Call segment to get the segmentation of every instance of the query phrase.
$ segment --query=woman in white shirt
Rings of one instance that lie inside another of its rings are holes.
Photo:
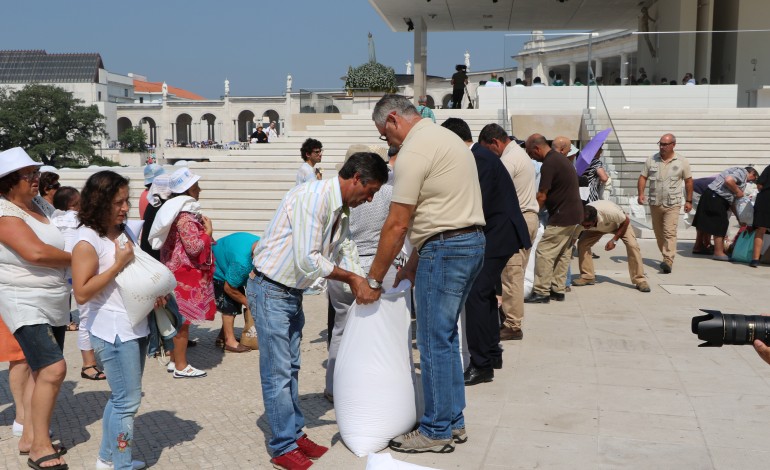
[[[133,422],[141,400],[141,383],[148,343],[149,328],[146,318],[133,327],[114,279],[134,258],[133,243],[120,244],[117,239],[123,232],[129,208],[129,180],[111,171],[101,171],[92,175],[87,181],[81,193],[80,224],[72,262],[73,288],[76,300],[87,319],[84,326],[91,334],[91,343],[97,359],[103,366],[112,393],[104,409],[101,441],[96,468],[135,469],[144,468],[144,463],[132,460],[134,432]]]
[[[54,405],[66,373],[66,365],[63,355],[64,336],[69,317],[68,299],[69,288],[65,279],[65,269],[70,263],[70,254],[64,251],[64,238],[33,199],[37,196],[40,176],[39,168],[41,164],[33,161],[22,148],[17,147],[0,153],[0,314],[21,347],[32,374],[32,382],[27,384],[24,394],[25,422],[18,446],[21,455],[29,455],[28,466],[39,469],[44,463],[54,470],[64,470],[68,468],[62,457],[64,449],[53,449],[48,432]]]

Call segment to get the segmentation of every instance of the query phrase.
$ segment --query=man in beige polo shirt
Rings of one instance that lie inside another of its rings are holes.
[[[478,140],[480,144],[499,156],[513,180],[520,208],[526,222],[530,240],[534,242],[539,224],[538,214],[539,206],[536,197],[536,174],[534,165],[524,150],[510,138],[505,130],[497,124],[487,124],[480,133]],[[520,250],[509,259],[501,275],[502,289],[502,309],[505,315],[500,334],[500,341],[523,339],[522,323],[524,314],[524,283],[525,271],[532,248]]]
[[[649,179],[649,201],[653,228],[659,249],[663,257],[660,267],[663,274],[671,273],[676,250],[678,220],[681,207],[684,200],[684,211],[688,212],[692,209],[693,181],[688,161],[682,156],[675,152],[676,140],[675,136],[669,133],[662,136],[658,142],[659,152],[647,159],[639,177],[637,185],[638,193],[638,204],[644,204],[647,200],[644,195],[645,187]],[[683,199],[683,185],[686,193]]]
[[[614,249],[618,240],[622,240],[626,247],[629,272],[632,282],[640,292],[650,292],[650,288],[644,274],[643,260],[637,240],[630,226],[630,219],[617,204],[606,200],[599,200],[587,204],[584,208],[584,215],[582,223],[584,230],[578,242],[578,249],[580,277],[573,282],[573,286],[581,286],[592,285],[596,282],[591,249],[605,234],[614,234],[604,247],[607,252]]]
[[[392,450],[406,453],[429,452],[453,452],[455,443],[467,441],[463,411],[465,407],[465,385],[459,349],[457,326],[459,315],[474,281],[481,269],[485,250],[484,219],[478,173],[471,149],[454,133],[421,117],[411,102],[403,96],[388,93],[376,104],[372,118],[381,137],[390,146],[400,147],[389,214],[382,228],[377,251],[368,276],[369,287],[358,293],[357,303],[369,303],[379,299],[383,277],[400,251],[407,233],[414,248],[406,265],[399,271],[396,280],[409,279],[415,287],[417,335],[425,408],[416,430],[392,439],[389,444]]]

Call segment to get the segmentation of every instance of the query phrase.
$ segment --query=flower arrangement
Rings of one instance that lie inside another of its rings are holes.
[[[349,93],[358,90],[363,89],[371,91],[379,91],[391,93],[396,91],[397,87],[394,69],[379,63],[373,62],[369,62],[354,68],[350,66],[348,72],[345,82],[345,88]]]

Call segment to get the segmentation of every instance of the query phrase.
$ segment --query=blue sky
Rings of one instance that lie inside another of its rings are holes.
[[[293,89],[341,88],[348,65],[357,66],[368,60],[367,33],[373,33],[378,62],[394,67],[397,73],[405,73],[407,59],[413,62],[413,33],[392,33],[366,0],[336,0],[329,2],[314,0],[217,0],[136,0],[132,1],[100,0],[78,0],[56,1],[25,0],[3,2],[4,25],[0,28],[0,49],[44,49],[50,53],[99,52],[108,70],[123,74],[131,72],[146,76],[150,81],[163,81],[212,99],[223,94],[225,77],[230,79],[231,95],[272,95],[284,93],[287,73],[293,74]],[[503,67],[503,42],[509,55],[518,50],[523,39],[507,37],[499,33],[428,33],[428,74],[450,77],[455,64],[462,63],[465,50],[470,51],[473,71]]]

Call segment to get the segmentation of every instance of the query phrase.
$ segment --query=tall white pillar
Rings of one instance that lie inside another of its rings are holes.
[[[620,53],[620,69],[621,85],[628,85],[628,55],[625,53]]]
[[[414,94],[413,101],[416,106],[420,95],[427,95],[427,25],[421,17],[417,19],[413,19],[414,27]]]
[[[576,75],[576,63],[574,62],[569,62],[569,85],[573,85],[575,81]]]
[[[594,78],[596,79],[603,76],[602,73],[603,73],[602,68],[602,59],[597,57],[594,70]]]

